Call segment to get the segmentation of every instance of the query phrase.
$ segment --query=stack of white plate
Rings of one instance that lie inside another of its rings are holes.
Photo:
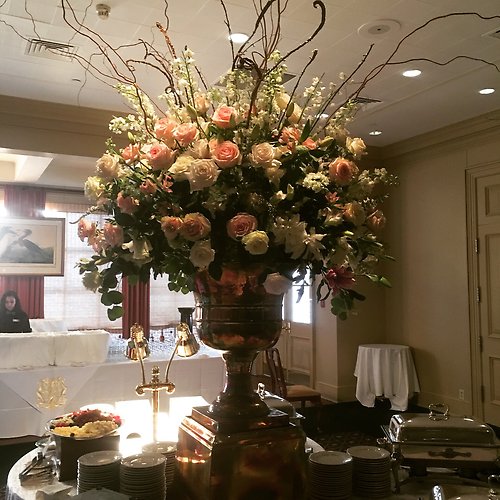
[[[78,494],[98,487],[119,492],[119,480],[121,455],[116,451],[112,450],[94,451],[80,456],[77,462],[77,486]]]
[[[389,452],[385,449],[373,446],[355,446],[347,449],[347,453],[353,458],[353,491],[355,495],[376,498],[383,498],[391,495],[391,457]]]
[[[339,500],[350,499],[352,491],[353,458],[346,453],[335,451],[319,451],[309,455],[310,485],[310,500],[318,500],[335,499]]]
[[[122,458],[120,468],[120,492],[130,497],[145,500],[155,500],[164,499],[166,494],[165,473],[165,457],[159,453],[141,453]]]
[[[176,460],[177,442],[171,441],[161,441],[163,442],[158,442],[146,444],[143,448],[143,452],[148,453],[160,453],[166,458],[165,471],[165,475],[167,491],[174,479]]]

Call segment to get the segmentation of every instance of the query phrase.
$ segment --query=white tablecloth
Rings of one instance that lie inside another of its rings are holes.
[[[59,319],[42,319],[38,318],[36,319],[30,319],[30,325],[33,332],[60,332],[67,331],[64,321]]]
[[[5,438],[29,435],[42,435],[47,421],[55,416],[76,410],[83,406],[95,403],[111,403],[148,398],[148,394],[141,397],[135,393],[135,388],[141,381],[140,364],[122,357],[123,360],[83,366],[57,366],[20,370],[0,370],[0,438]],[[210,354],[204,353],[186,359],[175,357],[168,378],[177,385],[173,396],[202,396],[207,402],[212,402],[223,388],[225,377],[225,372],[223,360],[219,352],[211,350]],[[151,377],[152,366],[159,365],[162,378],[167,364],[167,359],[160,361],[147,359],[145,363],[145,373],[148,382]],[[160,395],[161,411],[168,411],[169,398],[165,395]]]
[[[408,399],[416,392],[420,391],[418,379],[411,352],[409,346],[390,344],[366,344],[359,346],[356,365],[354,374],[357,378],[356,397],[364,406],[373,407],[377,396],[384,396],[391,401],[391,409],[404,412],[408,407]]]
[[[105,361],[108,353],[108,347],[110,340],[110,334],[103,330],[86,330],[88,331],[15,333],[0,333],[0,369],[17,369],[38,368],[56,365],[61,366],[80,365],[84,364],[101,363]]]

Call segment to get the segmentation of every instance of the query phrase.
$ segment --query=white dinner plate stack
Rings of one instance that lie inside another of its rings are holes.
[[[134,499],[149,500],[155,500],[164,499],[166,494],[165,469],[166,458],[161,453],[141,453],[122,458],[120,468],[120,492]]]
[[[111,450],[105,450],[101,451],[97,451],[82,455],[77,462],[77,489],[79,494],[92,489],[100,487],[115,491],[119,491],[119,483],[121,455],[117,451]]]
[[[385,449],[373,446],[355,446],[347,449],[347,453],[353,458],[353,494],[359,496],[377,498],[383,498],[391,496],[391,457],[389,452]]]
[[[171,441],[163,441],[161,442],[149,443],[143,446],[143,452],[150,453],[160,453],[166,458],[165,471],[166,486],[167,490],[173,482],[174,478],[176,464],[176,460],[177,442]]]
[[[329,499],[346,500],[351,497],[352,490],[353,458],[346,453],[335,451],[319,451],[309,455],[310,489],[310,500],[324,500]]]

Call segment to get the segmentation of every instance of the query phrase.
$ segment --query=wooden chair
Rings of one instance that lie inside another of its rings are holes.
[[[301,408],[305,407],[307,401],[316,406],[322,406],[321,393],[307,386],[303,385],[292,384],[288,385],[286,382],[280,356],[279,350],[274,347],[265,351],[266,360],[271,377],[271,392],[292,403],[297,402],[301,402]]]

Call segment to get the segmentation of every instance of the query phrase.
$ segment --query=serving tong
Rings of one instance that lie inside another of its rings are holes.
[[[21,483],[22,484],[28,480],[35,479],[42,481],[51,481],[54,476],[54,465],[52,459],[52,457],[46,456],[43,450],[39,449],[29,464],[20,472],[18,476]]]

